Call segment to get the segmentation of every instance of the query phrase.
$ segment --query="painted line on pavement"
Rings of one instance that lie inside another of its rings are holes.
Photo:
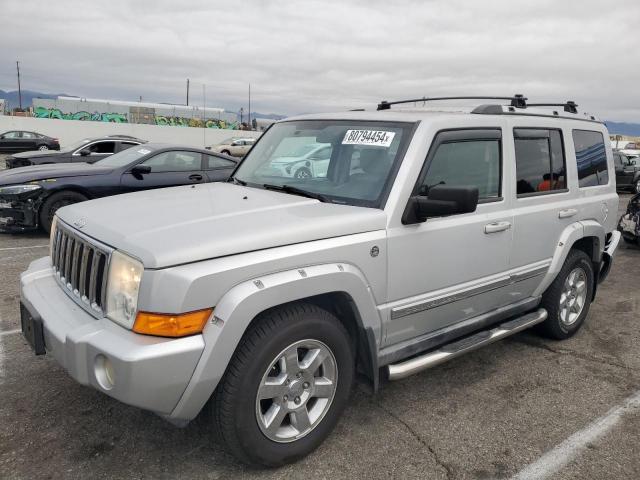
[[[0,337],[18,333],[22,332],[21,331],[21,329],[13,329],[15,330],[4,331],[0,331]]]
[[[556,475],[559,471],[583,452],[587,446],[603,436],[616,426],[624,415],[640,410],[640,390],[618,406],[613,408],[603,416],[599,418],[583,429],[575,433],[554,448],[543,455],[537,460],[527,466],[512,478],[512,480],[539,480],[551,478]]]
[[[0,248],[0,251],[6,251],[17,250],[26,249],[43,248],[47,248],[50,246],[47,244],[45,245],[26,246],[16,247],[10,247]]]

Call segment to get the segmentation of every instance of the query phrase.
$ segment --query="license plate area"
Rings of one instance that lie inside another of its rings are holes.
[[[33,317],[25,306],[21,302],[20,307],[21,328],[23,335],[34,351],[36,355],[43,355],[46,353],[43,328],[41,320]]]

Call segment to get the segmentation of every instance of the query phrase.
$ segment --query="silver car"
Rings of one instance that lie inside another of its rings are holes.
[[[256,138],[242,138],[234,137],[225,140],[216,145],[211,146],[206,148],[215,152],[237,157],[243,157],[248,152],[255,142]]]
[[[237,457],[246,463],[273,466],[292,462],[308,454],[329,435],[348,402],[356,370],[367,376],[375,392],[388,380],[399,380],[532,326],[556,340],[571,337],[583,326],[599,284],[607,277],[620,236],[616,229],[617,197],[612,153],[605,124],[575,112],[569,101],[561,112],[527,106],[520,96],[510,103],[482,105],[466,113],[398,109],[385,102],[375,111],[300,116],[274,124],[249,153],[228,183],[193,185],[93,200],[59,209],[52,231],[50,255],[33,262],[21,277],[22,330],[37,354],[52,355],[77,381],[125,403],[152,411],[179,426],[188,423],[204,409],[211,411],[211,427]],[[333,146],[326,176],[294,178],[268,166],[277,153],[301,140]]]

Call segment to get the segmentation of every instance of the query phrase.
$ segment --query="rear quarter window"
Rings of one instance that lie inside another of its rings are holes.
[[[603,136],[601,132],[584,130],[573,130],[572,134],[575,148],[579,183],[580,188],[609,184],[609,178],[607,164],[606,150]]]

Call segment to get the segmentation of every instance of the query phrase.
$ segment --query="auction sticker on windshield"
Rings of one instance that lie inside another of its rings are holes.
[[[389,147],[391,144],[395,136],[395,132],[375,130],[347,130],[342,142],[343,145],[363,145],[374,146]]]

